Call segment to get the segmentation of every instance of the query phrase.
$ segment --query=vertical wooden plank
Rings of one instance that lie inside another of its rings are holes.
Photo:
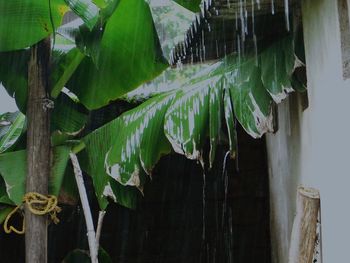
[[[48,194],[48,182],[50,171],[50,159],[51,154],[50,145],[50,132],[49,111],[50,105],[47,94],[48,86],[48,79],[50,55],[50,38],[46,38],[31,48],[31,56],[28,69],[28,92],[27,115],[28,122],[27,141],[27,167],[26,192],[37,192],[41,194]],[[47,217],[34,215],[25,207],[25,213],[26,231],[25,235],[26,253],[26,263],[43,263],[47,262]]]

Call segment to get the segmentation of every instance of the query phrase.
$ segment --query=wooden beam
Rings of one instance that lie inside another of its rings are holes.
[[[50,172],[50,161],[51,157],[50,142],[50,127],[49,112],[50,104],[47,96],[48,84],[48,76],[50,56],[50,38],[46,38],[31,48],[31,54],[28,71],[28,89],[27,116],[28,123],[27,140],[27,167],[26,192],[36,192],[46,195],[48,192],[48,183]],[[25,211],[26,232],[25,230],[26,259],[26,263],[43,263],[47,262],[47,217],[32,214],[26,206]]]

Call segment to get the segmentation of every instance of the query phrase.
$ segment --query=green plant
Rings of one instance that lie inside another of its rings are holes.
[[[228,143],[232,158],[236,153],[236,119],[249,134],[256,138],[272,130],[272,104],[280,102],[291,90],[301,90],[305,88],[293,74],[298,61],[292,36],[280,39],[260,52],[257,56],[248,52],[241,59],[234,54],[199,70],[188,80],[172,86],[177,88],[165,91],[153,90],[151,98],[107,124],[88,134],[85,128],[91,111],[105,106],[161,74],[169,66],[162,54],[161,48],[148,4],[142,0],[65,0],[38,1],[30,0],[0,2],[0,39],[6,39],[0,43],[0,80],[10,95],[14,97],[22,113],[0,115],[0,173],[4,180],[0,184],[0,202],[4,204],[1,211],[0,221],[10,211],[9,206],[20,205],[25,192],[26,162],[26,152],[23,140],[25,131],[24,116],[27,107],[28,65],[30,54],[28,48],[55,32],[54,44],[51,56],[50,93],[55,106],[51,115],[51,142],[54,153],[52,165],[50,194],[58,195],[61,188],[70,189],[65,177],[72,177],[67,166],[70,153],[79,153],[79,159],[83,170],[92,177],[101,211],[107,207],[110,199],[130,208],[134,208],[138,194],[161,156],[174,151],[189,158],[212,164],[217,144],[224,139]],[[80,17],[65,25],[61,25],[63,15],[70,9]],[[208,137],[210,142],[209,156],[203,156],[202,149]],[[8,25],[13,25],[16,30],[9,31]]]

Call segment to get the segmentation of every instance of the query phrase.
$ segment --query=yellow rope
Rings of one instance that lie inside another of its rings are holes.
[[[14,214],[22,207],[18,206],[17,206],[8,214],[4,222],[4,229],[5,233],[9,234],[9,233],[13,232],[19,234],[19,235],[24,234],[25,230],[25,221],[23,218],[22,229],[23,230],[19,230],[15,228],[15,227],[11,225],[8,228],[8,222],[9,220],[12,216]]]
[[[19,234],[25,234],[25,221],[23,217],[23,221],[22,230],[19,230],[12,226],[13,225],[7,226],[10,219],[19,209],[23,210],[23,205],[26,204],[29,211],[34,214],[40,216],[48,214],[53,222],[56,224],[59,222],[57,215],[62,209],[57,205],[58,203],[57,197],[52,195],[44,195],[34,192],[29,192],[23,197],[23,204],[19,205],[12,210],[7,216],[4,222],[4,231],[8,234],[12,232]]]

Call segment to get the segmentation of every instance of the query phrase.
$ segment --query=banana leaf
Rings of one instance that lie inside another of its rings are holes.
[[[8,113],[2,114],[0,116],[0,153],[4,152],[13,146],[25,130],[25,116],[20,112],[16,112],[12,113]]]
[[[57,49],[64,52],[53,52],[52,83],[53,83],[52,94],[54,98],[58,96],[61,90],[65,87],[78,96],[79,100],[89,109],[95,109],[103,106],[158,75],[168,66],[162,54],[157,34],[155,30],[149,6],[142,0],[123,0],[119,1],[112,1],[104,10],[111,13],[109,18],[103,27],[94,27],[93,32],[84,32],[84,25],[77,28],[64,27],[59,29],[59,44]],[[26,111],[28,61],[29,57],[29,50],[21,50],[14,52],[0,52],[0,80],[10,95],[16,98],[16,103],[22,112]],[[72,40],[76,40],[81,50],[80,51],[72,45]],[[59,1],[55,0],[53,5]],[[29,0],[23,2],[30,2]]]
[[[9,95],[15,99],[18,109],[22,112],[26,111],[27,92],[28,72],[28,64],[29,60],[30,52],[29,50],[18,50],[20,51],[4,52],[0,52],[0,81],[6,90]]]
[[[81,17],[85,24],[91,31],[93,27],[94,27],[98,20],[99,16],[99,8],[90,0],[65,0],[68,6],[72,9],[74,13]]]
[[[66,94],[61,93],[59,97],[55,100],[55,106],[52,112],[51,117],[51,130],[71,134],[75,134],[81,131],[85,126],[87,122],[88,118],[88,112],[83,105],[75,101]]]
[[[22,203],[22,199],[25,193],[26,163],[26,150],[20,150],[22,151],[11,152],[0,154],[0,174],[3,178],[6,186],[6,190],[9,198],[15,205],[19,205]],[[53,154],[52,167],[52,171],[49,184],[49,193],[58,196],[67,164],[69,157],[70,147],[62,146],[54,148]]]
[[[100,138],[96,132],[96,141],[103,141],[105,137],[113,137],[111,149],[99,153],[106,156],[105,167],[109,176],[124,185],[135,186],[142,190],[143,184],[147,179],[144,174],[151,174],[152,169],[163,154],[169,153],[172,149],[176,152],[184,155],[188,158],[203,162],[208,159],[211,166],[215,156],[215,149],[220,140],[221,134],[227,134],[231,156],[234,157],[236,153],[236,141],[235,118],[252,137],[257,138],[272,130],[272,105],[276,94],[287,94],[293,90],[291,79],[297,59],[293,51],[292,38],[288,37],[270,46],[256,57],[253,55],[238,59],[234,54],[202,70],[194,78],[177,89],[156,95],[134,109],[125,113],[115,120],[102,128],[111,132]],[[268,79],[262,68],[269,67],[273,71],[277,67],[280,75]],[[206,138],[210,138],[210,157],[203,156],[203,149]],[[223,131],[220,127],[226,127],[227,131]],[[221,125],[225,122],[226,126]]]
[[[119,204],[132,209],[136,209],[137,200],[141,194],[133,187],[125,187],[120,184],[115,182],[106,172],[105,168],[105,155],[109,149],[112,141],[115,130],[117,130],[119,125],[119,120],[116,120],[98,129],[86,136],[83,140],[85,144],[85,148],[83,152],[79,154],[79,158],[82,170],[92,177],[96,196],[99,203],[100,209],[104,210],[107,206],[109,200],[119,203]]]
[[[70,49],[67,53],[62,53],[58,51],[54,57],[53,63],[55,66],[50,76],[51,80],[51,83],[54,83],[51,91],[51,95],[53,98],[57,98],[62,90],[84,58],[84,54],[80,52],[80,50],[74,46],[74,47]]]
[[[6,190],[6,186],[5,182],[1,176],[0,179],[0,206],[7,205],[13,205],[13,203],[10,198],[9,198]]]
[[[167,1],[149,0],[150,5],[153,18],[155,25],[160,41],[164,56],[170,61],[171,52],[176,45],[184,40],[184,37],[195,19],[195,13],[180,6],[173,1]]]
[[[29,47],[43,39],[53,32],[53,28],[57,28],[61,23],[63,15],[69,10],[63,0],[40,1],[36,0],[13,0],[9,1],[5,0],[0,0],[0,52],[17,50]]]
[[[29,50],[22,50],[20,51],[6,52],[0,53],[0,80],[3,85],[10,96],[15,98],[17,105],[21,112],[26,113],[27,93],[27,66],[29,59]],[[87,120],[87,111],[80,103],[72,100],[66,94],[58,93],[58,97],[54,99],[55,107],[52,113],[52,129],[57,129],[63,132],[76,132],[84,127]],[[56,62],[53,71],[52,80],[56,80],[57,85],[60,85],[59,92],[69,76],[74,72],[77,61],[79,61],[82,55],[77,49],[72,49],[73,53],[69,52],[65,54],[58,52],[54,52],[54,62]]]
[[[114,12],[106,23],[102,38],[98,48],[99,52],[96,65],[92,57],[85,57],[67,85],[68,89],[78,96],[79,100],[89,109],[96,109],[106,105],[110,102],[125,94],[129,91],[137,87],[144,82],[151,80],[162,72],[168,66],[162,54],[157,34],[155,30],[150,10],[148,4],[142,0],[121,0]]]

